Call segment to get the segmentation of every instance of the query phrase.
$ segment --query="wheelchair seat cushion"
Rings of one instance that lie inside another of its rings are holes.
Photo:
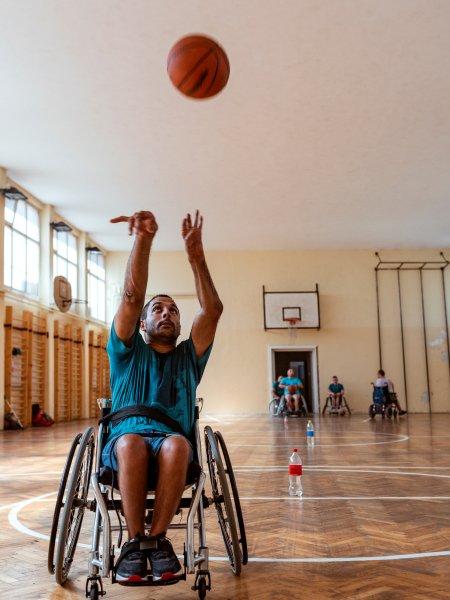
[[[114,489],[118,489],[118,474],[109,467],[102,466],[99,471],[99,483],[110,486],[114,485]],[[190,486],[197,482],[201,472],[201,466],[196,462],[192,461],[188,467],[186,479],[186,486]],[[150,464],[147,491],[155,491],[157,482],[157,463],[150,458]]]

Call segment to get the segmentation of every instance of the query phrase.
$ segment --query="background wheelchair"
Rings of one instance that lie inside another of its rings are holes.
[[[373,387],[373,402],[369,408],[369,415],[373,420],[377,414],[381,414],[383,419],[387,416],[389,418],[397,418],[398,414],[397,398],[395,393],[389,393],[387,386],[383,387],[375,387],[372,383]]]
[[[269,414],[274,417],[277,416],[299,416],[297,412],[288,410],[284,396],[279,397],[281,398],[272,398],[269,404]],[[307,404],[305,399],[303,395],[300,395],[300,411],[301,415],[306,417],[308,415]],[[278,414],[278,410],[281,402],[285,403],[280,415]]]
[[[88,427],[83,434],[79,433],[74,439],[68,455],[61,479],[54,511],[48,554],[48,569],[61,586],[66,583],[74,557],[85,511],[91,511],[94,515],[94,523],[86,584],[86,597],[95,600],[106,594],[103,588],[102,578],[109,577],[115,584],[115,549],[112,538],[114,532],[118,532],[116,549],[121,547],[123,523],[121,500],[114,497],[112,471],[101,467],[101,453],[109,428],[100,423],[97,435],[93,427]],[[185,492],[190,489],[190,497],[183,495],[176,515],[187,509],[186,522],[172,523],[168,529],[186,530],[183,556],[184,573],[181,578],[185,580],[187,574],[195,575],[193,590],[198,592],[198,598],[203,599],[211,588],[211,580],[208,563],[204,510],[211,506],[215,507],[219,524],[232,572],[238,576],[248,559],[245,529],[236,482],[225,442],[219,431],[214,432],[208,425],[204,429],[206,458],[211,486],[211,496],[207,496],[204,489],[206,477],[202,464],[201,439],[198,422],[202,401],[197,399],[195,410],[194,435],[194,460],[188,470]],[[151,483],[146,502],[146,527],[150,528],[154,502],[154,488]],[[99,401],[103,418],[110,413],[111,401],[103,399]],[[180,581],[154,582],[150,578],[146,585],[170,585]],[[116,514],[116,524],[111,523],[110,513]],[[89,500],[90,483],[94,496]]]
[[[341,396],[338,407],[333,406],[332,398],[331,394],[326,397],[324,406],[322,410],[322,415],[326,415],[325,414],[328,409],[328,414],[330,415],[334,414],[339,415],[345,415],[346,411],[351,416],[351,411],[345,396]]]

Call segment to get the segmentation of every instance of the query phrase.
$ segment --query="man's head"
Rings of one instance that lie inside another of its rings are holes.
[[[332,383],[337,384],[338,382],[338,378],[337,376],[333,376],[332,379]]]
[[[291,378],[294,377],[294,373],[295,374],[293,369],[291,368],[289,369],[288,369],[287,373],[287,377]]]
[[[149,300],[142,310],[140,329],[145,332],[145,339],[146,343],[157,342],[176,345],[176,341],[180,334],[180,314],[177,305],[171,297],[165,294],[161,294],[155,296]]]
[[[378,372],[378,377],[383,378],[385,377],[385,371],[381,369]]]

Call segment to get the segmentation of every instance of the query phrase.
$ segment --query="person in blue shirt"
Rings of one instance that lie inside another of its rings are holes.
[[[302,381],[298,377],[294,377],[295,373],[293,369],[289,368],[287,372],[287,377],[283,377],[279,385],[283,390],[288,410],[298,412],[300,411],[300,400],[305,404],[303,399],[301,395],[301,390],[304,387]]]
[[[331,398],[332,409],[338,410],[341,406],[343,397],[345,393],[344,387],[338,380],[338,376],[333,376],[332,381],[328,387],[330,400]]]
[[[116,471],[128,533],[128,541],[123,545],[116,567],[116,578],[121,584],[140,583],[147,575],[147,557],[150,562],[153,581],[176,579],[182,574],[181,565],[165,533],[178,507],[185,485],[188,466],[192,459],[192,449],[189,439],[194,423],[196,390],[209,357],[218,322],[223,308],[208,270],[202,244],[202,218],[197,210],[194,221],[188,213],[182,223],[182,233],[188,258],[194,275],[200,309],[193,323],[189,339],[176,344],[180,333],[180,312],[174,300],[166,294],[156,295],[144,305],[147,286],[150,250],[158,228],[154,215],[147,211],[140,211],[129,217],[121,216],[110,221],[114,223],[127,222],[130,235],[135,236],[126,271],[123,295],[112,324],[107,349],[109,357],[113,412],[123,408],[150,407],[158,410],[178,423],[185,435],[176,432],[169,426],[146,416],[129,416],[112,424],[102,455],[102,463]],[[154,510],[150,532],[154,548],[143,552],[141,542],[145,536],[144,520],[149,468],[158,471]]]

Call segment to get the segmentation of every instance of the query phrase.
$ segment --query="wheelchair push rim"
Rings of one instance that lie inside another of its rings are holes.
[[[228,479],[231,489],[233,502],[239,530],[239,540],[241,547],[242,564],[245,565],[248,563],[248,551],[245,528],[241,505],[236,481],[230,458],[224,439],[220,431],[216,431],[215,434],[218,444],[219,449],[222,453],[225,463],[225,473]]]
[[[226,475],[219,449],[216,436],[210,426],[206,426],[204,431],[207,460],[210,477],[213,499],[219,524],[232,571],[236,576],[240,575],[242,563],[242,557],[239,542],[239,537],[236,524],[236,520]]]
[[[72,563],[80,531],[86,505],[92,467],[95,442],[94,435],[94,427],[89,427],[83,434],[79,443],[78,451],[74,460],[74,465],[67,483],[67,490],[66,498],[62,512],[61,521],[57,538],[55,557],[55,575],[57,583],[63,585],[67,580]]]
[[[66,490],[67,481],[72,465],[74,455],[83,434],[79,433],[74,439],[67,457],[64,469],[61,478],[54,510],[51,530],[48,551],[48,570],[50,574],[54,574],[55,570],[55,547],[59,521],[61,510],[64,507],[65,501],[64,495]]]

